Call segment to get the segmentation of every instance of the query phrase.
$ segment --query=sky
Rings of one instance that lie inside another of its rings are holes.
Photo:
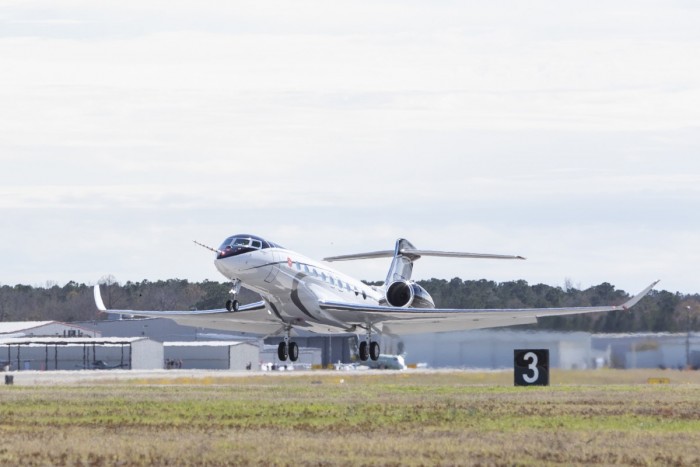
[[[527,1],[249,1],[65,1],[0,0],[0,285],[92,283],[109,274],[121,282],[160,279],[225,280],[213,267],[212,253],[194,245],[193,239],[215,247],[231,233],[254,233],[312,258],[393,248],[396,238],[408,238],[417,248],[522,255],[527,262],[421,258],[414,270],[414,278],[516,280],[582,288],[607,282],[633,294],[658,278],[662,290],[699,293],[700,247],[700,4],[691,0]],[[334,263],[339,270],[364,280],[383,280],[390,260]]]

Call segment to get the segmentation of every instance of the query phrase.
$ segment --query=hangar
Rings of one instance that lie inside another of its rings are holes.
[[[144,338],[102,338],[22,337],[20,338],[0,338],[0,363],[4,370],[66,370],[122,368],[127,369],[163,369],[163,344]]]
[[[267,346],[275,346],[274,353],[261,349],[261,361],[256,360],[252,363],[278,363],[276,347],[282,338],[278,336],[263,339],[256,335],[180,325],[169,319],[163,318],[138,318],[134,319],[108,320],[83,322],[79,324],[88,328],[93,328],[104,336],[142,336],[166,343],[171,342],[196,342],[206,346],[206,342],[217,341],[227,342],[248,341],[254,341]],[[346,362],[351,360],[356,344],[356,336],[350,333],[346,335],[319,335],[301,332],[296,339],[300,346],[300,357],[299,364],[326,367],[339,361]]]

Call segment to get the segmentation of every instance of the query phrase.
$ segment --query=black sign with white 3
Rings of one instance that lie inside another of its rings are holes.
[[[549,385],[549,349],[514,349],[514,384],[517,386],[525,386],[536,385],[545,386]]]

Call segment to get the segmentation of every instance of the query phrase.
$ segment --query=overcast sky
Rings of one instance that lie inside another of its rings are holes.
[[[529,260],[518,262],[424,258],[415,267],[415,278],[517,280],[563,286],[566,279],[582,289],[606,281],[633,294],[658,278],[665,290],[700,293],[697,269],[700,263],[700,6],[692,0],[563,2],[559,1],[414,1],[288,2],[60,1],[0,1],[0,283],[42,285],[49,281],[94,283],[109,273],[121,282],[175,278],[224,280],[213,267],[211,253],[191,243],[195,239],[215,247],[230,233],[255,233],[313,258],[393,247],[396,238],[405,237],[420,248],[523,255]],[[338,269],[366,280],[383,280],[389,260],[337,264]]]

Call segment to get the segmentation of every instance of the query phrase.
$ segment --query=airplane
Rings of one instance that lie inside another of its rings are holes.
[[[432,298],[427,291],[411,279],[414,262],[424,256],[460,258],[523,260],[522,256],[468,253],[417,249],[406,239],[397,239],[394,249],[323,258],[325,262],[383,258],[393,258],[383,286],[371,286],[302,255],[256,235],[237,234],[226,238],[217,249],[195,241],[198,245],[214,252],[216,256],[214,263],[219,272],[231,281],[231,297],[222,309],[198,310],[146,311],[107,309],[102,299],[99,284],[95,285],[94,296],[97,308],[104,312],[126,315],[169,318],[182,325],[251,333],[264,336],[284,336],[278,347],[279,361],[297,361],[300,348],[291,338],[301,330],[324,334],[341,333],[354,333],[358,335],[360,361],[379,360],[380,346],[374,337],[381,334],[396,335],[467,330],[535,323],[541,317],[630,309],[660,281],[655,282],[621,305],[581,307],[505,309],[454,309],[436,308]],[[237,299],[242,286],[261,295],[261,301],[241,305]]]
[[[372,369],[385,369],[404,370],[408,368],[402,355],[396,355],[380,354],[376,361],[370,359],[362,364]]]

